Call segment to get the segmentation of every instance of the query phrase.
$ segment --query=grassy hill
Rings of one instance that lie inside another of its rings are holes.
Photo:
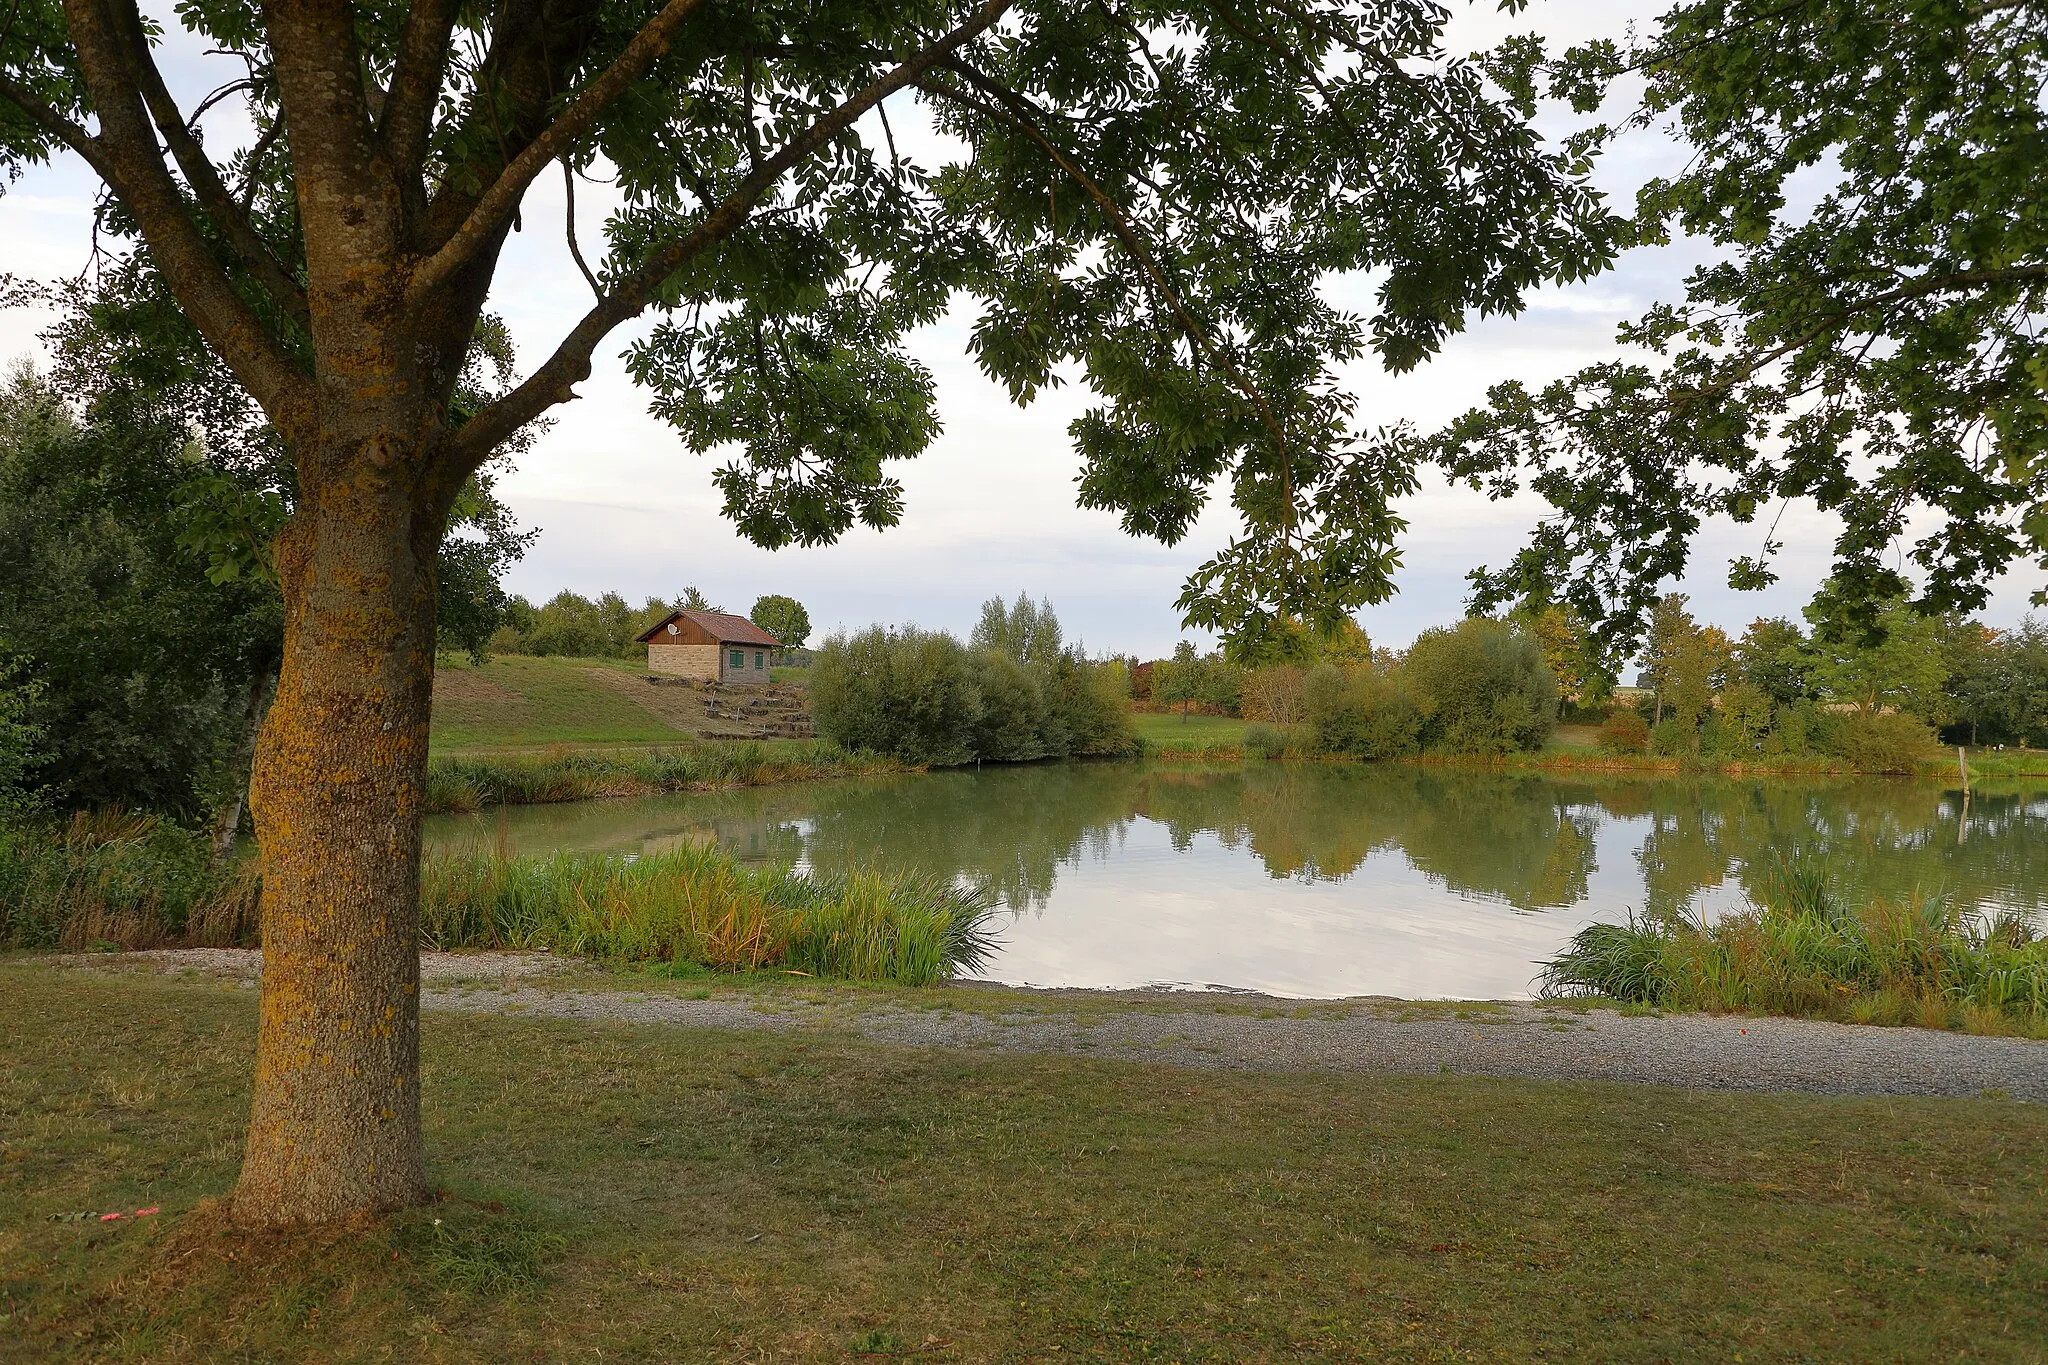
[[[437,667],[430,748],[437,758],[562,747],[591,748],[676,743],[704,733],[731,735],[734,722],[707,723],[704,693],[685,687],[649,686],[644,662],[626,659],[501,656],[480,666],[444,658]]]

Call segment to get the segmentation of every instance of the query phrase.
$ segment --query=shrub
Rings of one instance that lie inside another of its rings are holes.
[[[1660,757],[1676,757],[1694,752],[1698,738],[1698,731],[1675,717],[1668,717],[1650,728],[1648,739],[1649,752]]]
[[[1395,678],[1321,664],[1306,675],[1303,685],[1303,711],[1312,746],[1319,753],[1374,760],[1396,757],[1416,752],[1423,723],[1422,714]]]
[[[1642,754],[1648,745],[1650,730],[1648,722],[1633,708],[1617,708],[1609,713],[1598,734],[1598,745],[1603,752],[1618,754]]]
[[[908,762],[944,766],[979,760],[1000,761],[1134,752],[1136,746],[1122,669],[1091,664],[1073,650],[1060,650],[1041,660],[1018,657],[996,647],[968,649],[944,633],[874,628],[853,637],[835,636],[817,653],[811,680],[814,722],[821,733],[843,745],[887,754]],[[1034,608],[1034,624],[1050,628],[1055,646],[1057,626],[1046,609]]]
[[[1848,717],[1842,723],[1834,741],[1834,752],[1859,773],[1914,773],[1926,761],[1938,756],[1933,730],[1918,718],[1902,711]]]
[[[982,717],[970,654],[950,635],[907,627],[895,632],[876,625],[856,635],[833,635],[818,652],[810,677],[814,721],[819,733],[846,747],[888,754],[908,762],[941,766],[969,762],[974,756],[974,732]]]
[[[1299,724],[1305,719],[1304,702],[1305,670],[1294,665],[1275,665],[1247,674],[1242,691],[1241,711],[1245,719],[1283,726]]]
[[[1717,722],[1713,751],[1740,761],[1752,761],[1760,751],[1773,720],[1773,704],[1770,696],[1759,687],[1746,681],[1737,681],[1724,688],[1718,697]]]
[[[1264,759],[1276,759],[1282,757],[1288,746],[1287,736],[1280,728],[1261,722],[1254,722],[1247,726],[1242,739],[1242,748],[1245,753]]]
[[[1557,684],[1537,642],[1523,631],[1490,618],[1473,617],[1454,627],[1424,631],[1412,646],[1402,670],[1407,689],[1424,718],[1422,738],[1426,745],[1455,753],[1496,754],[1541,747],[1554,728],[1558,702]]]

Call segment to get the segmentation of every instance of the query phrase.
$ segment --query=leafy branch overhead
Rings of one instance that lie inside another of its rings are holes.
[[[394,458],[417,462],[423,498],[442,507],[503,442],[572,394],[609,332],[652,309],[661,317],[630,349],[628,367],[690,448],[727,456],[716,477],[729,517],[761,545],[814,544],[903,515],[891,462],[918,454],[938,432],[931,376],[905,348],[906,333],[971,300],[975,360],[1019,402],[1077,376],[1100,398],[1074,425],[1083,505],[1117,510],[1129,531],[1178,542],[1220,484],[1245,530],[1192,577],[1180,604],[1190,621],[1252,640],[1287,618],[1325,626],[1389,591],[1398,522],[1386,503],[1412,486],[1415,447],[1362,433],[1338,368],[1371,352],[1397,371],[1421,363],[1473,313],[1513,313],[1533,286],[1588,276],[1609,264],[1622,228],[1583,181],[1597,130],[1549,149],[1530,128],[1538,54],[1522,43],[1474,63],[1441,48],[1445,11],[1422,0],[917,0],[913,4],[578,0],[478,8],[438,0],[180,5],[175,18],[243,70],[199,109],[176,104],[154,60],[161,31],[126,0],[20,0],[0,30],[0,162],[12,174],[65,148],[85,158],[110,186],[109,227],[136,236],[192,323],[271,419],[307,484],[341,476],[333,454],[318,454],[323,385],[369,347],[379,318],[409,317],[420,337],[401,362],[433,407]],[[614,175],[624,207],[575,239],[594,302],[530,375],[471,405],[457,385],[501,245],[541,173]],[[905,156],[887,110],[913,100],[948,139],[944,165]],[[1372,280],[1369,313],[1332,304],[1333,280]],[[226,123],[239,104],[256,132],[228,157]]]
[[[1571,53],[1551,68],[1559,81],[1589,88],[1629,71],[1648,80],[1638,123],[1672,122],[1694,151],[1683,173],[1642,190],[1635,230],[1648,242],[1685,232],[1720,249],[1688,279],[1685,300],[1656,307],[1620,333],[1643,357],[1595,365],[1539,389],[1508,383],[1438,437],[1432,451],[1450,472],[1500,496],[1526,486],[1547,498],[1555,513],[1505,567],[1475,575],[1477,606],[1561,598],[1598,626],[1607,653],[1627,653],[1663,581],[1684,570],[1690,536],[1711,515],[1762,526],[1756,552],[1731,564],[1732,586],[1756,589],[1774,580],[1775,522],[1790,499],[1805,499],[1840,518],[1831,595],[1851,624],[1874,630],[1888,601],[1912,590],[1922,611],[1974,610],[2000,571],[2024,559],[2048,564],[2048,357],[2039,330],[2048,305],[2048,220],[2040,213],[2043,157],[2048,153],[2048,5],[2039,0],[1694,0],[1670,11],[1653,37],[1630,52],[1604,44]]]

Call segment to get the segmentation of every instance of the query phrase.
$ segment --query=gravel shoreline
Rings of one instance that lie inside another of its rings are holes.
[[[1398,1001],[1314,1002],[1272,1000],[1270,1012],[1216,1012],[1199,993],[1048,991],[988,987],[991,1007],[970,1011],[908,1008],[891,1001],[815,1004],[792,998],[693,999],[656,982],[644,990],[579,989],[572,980],[584,965],[541,954],[422,954],[423,1009],[723,1029],[830,1029],[882,1044],[1064,1054],[1235,1070],[1428,1074],[1440,1072],[1558,1080],[1598,1080],[1719,1090],[1786,1091],[1841,1095],[1985,1096],[2048,1103],[2048,1041],[1977,1036],[1911,1028],[1879,1028],[1792,1019],[1694,1015],[1632,1015],[1512,1002],[1459,1009],[1409,1007]],[[199,949],[41,959],[66,966],[189,970],[255,985],[261,955],[251,950]],[[998,1007],[1004,995],[1018,999],[1016,1011]],[[1145,1009],[1100,1008],[1136,1001]]]

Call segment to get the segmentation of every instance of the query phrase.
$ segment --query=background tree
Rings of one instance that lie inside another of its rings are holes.
[[[256,579],[209,582],[206,555],[180,542],[178,512],[205,463],[188,432],[117,404],[80,418],[48,380],[21,366],[0,394],[0,640],[38,688],[28,716],[45,740],[31,779],[59,809],[117,804],[191,817],[220,803],[240,776],[226,771],[251,686],[273,666],[282,625],[273,590]]]
[[[1027,594],[1020,593],[1014,605],[1006,607],[1000,596],[985,601],[969,641],[973,648],[1002,655],[1020,663],[1052,664],[1066,651],[1061,629],[1049,600],[1033,604]]]
[[[779,641],[783,649],[791,651],[802,649],[811,631],[810,617],[802,604],[791,597],[771,594],[758,598],[749,613],[749,619]]]
[[[1792,705],[1811,696],[1810,672],[1813,661],[1804,632],[1797,624],[1783,618],[1761,618],[1753,621],[1735,647],[1735,671],[1738,678],[1768,696],[1776,706]]]
[[[1873,631],[1866,632],[1828,613],[1831,602],[1825,595],[1806,611],[1814,629],[1810,646],[1815,662],[1810,676],[1826,697],[1855,707],[1866,718],[1882,708],[1896,707],[1935,725],[1945,721],[1948,704],[1943,689],[1951,671],[1943,646],[1941,622],[1913,612],[1904,601],[1883,607]]]
[[[1643,655],[1641,684],[1654,692],[1652,724],[1661,723],[1679,654],[1688,639],[1697,633],[1699,627],[1687,608],[1689,598],[1681,594],[1665,594],[1658,599],[1651,613]]]
[[[1431,446],[1449,471],[1502,495],[1527,486],[1557,509],[1506,567],[1476,575],[1476,609],[1555,588],[1590,621],[1610,656],[1638,640],[1659,585],[1684,571],[1691,537],[1705,516],[1769,520],[1759,552],[1730,565],[1735,587],[1770,583],[1777,507],[1800,498],[1840,517],[1834,579],[1853,626],[1866,630],[1889,602],[1912,591],[1925,612],[1977,609],[1998,571],[2019,559],[2048,559],[2048,343],[2037,324],[2048,304],[2048,220],[2036,211],[2048,113],[2038,96],[2048,78],[2048,3],[2037,0],[1683,0],[1634,48],[1595,43],[1551,68],[1559,80],[1641,73],[1648,90],[1633,123],[1672,122],[1693,153],[1680,175],[1648,184],[1637,197],[1638,240],[1663,243],[1675,229],[1721,250],[1689,277],[1683,301],[1659,305],[1620,333],[1644,358],[1599,363],[1537,391],[1505,383]],[[1907,555],[1918,589],[1888,554],[1912,526],[1924,527]]]
[[[1733,659],[1733,649],[1725,634],[1717,626],[1693,624],[1688,620],[1689,628],[1679,632],[1671,642],[1670,652],[1661,665],[1659,700],[1670,709],[1673,718],[1696,747],[1698,729],[1712,709],[1716,695],[1727,682]]]
[[[1966,737],[1971,744],[2019,744],[2038,747],[2048,744],[2048,626],[2031,616],[2018,627],[1999,634],[1969,654],[1960,673],[1952,679],[1957,721],[1967,727]]]
[[[1418,635],[1403,664],[1402,677],[1423,718],[1423,744],[1457,753],[1498,754],[1541,747],[1555,727],[1558,698],[1557,685],[1535,640],[1526,632],[1490,618],[1469,618],[1454,627],[1431,629]]]
[[[1596,651],[1589,650],[1584,622],[1569,608],[1553,604],[1519,613],[1518,618],[1541,650],[1546,664],[1556,678],[1561,699],[1574,707],[1603,708],[1613,695],[1614,675],[1601,662]]]
[[[1158,705],[1169,707],[1179,704],[1185,722],[1190,706],[1201,699],[1204,686],[1203,663],[1190,641],[1177,642],[1172,658],[1156,662],[1153,669],[1152,698]]]
[[[23,0],[0,33],[0,170],[70,149],[96,171],[183,313],[266,415],[293,472],[296,497],[270,556],[284,595],[284,660],[253,783],[265,887],[263,1008],[249,1145],[233,1211],[259,1223],[337,1218],[425,1197],[417,1087],[417,873],[440,543],[459,492],[509,438],[574,392],[610,332],[653,307],[664,315],[631,349],[629,368],[690,447],[740,451],[714,475],[731,518],[757,544],[811,544],[899,518],[901,489],[884,465],[922,450],[937,429],[931,380],[901,341],[963,293],[979,303],[972,348],[983,369],[1025,402],[1073,364],[1100,399],[1074,426],[1084,504],[1117,509],[1132,532],[1179,540],[1220,480],[1247,530],[1194,574],[1180,602],[1190,621],[1237,636],[1288,616],[1319,626],[1388,590],[1395,498],[1413,476],[1356,440],[1336,367],[1372,350],[1397,370],[1419,363],[1472,311],[1512,312],[1535,284],[1585,275],[1610,261],[1617,226],[1583,182],[1595,134],[1550,149],[1533,131],[1532,55],[1519,46],[1477,67],[1438,47],[1445,12],[1420,0],[1312,0],[1245,13],[1229,6],[1047,6],[1036,0],[722,6],[701,0],[614,0],[467,8],[441,0],[279,0],[261,7],[195,0],[176,15],[236,76],[203,111],[179,108],[154,62],[152,25],[122,0]],[[481,405],[457,397],[503,243],[536,176],[602,164],[622,189],[585,316],[529,376]],[[936,170],[901,157],[880,106],[899,93],[922,99],[957,150]],[[1370,318],[1332,308],[1319,286],[1338,272],[1378,281]],[[243,115],[256,140],[237,150],[217,120]]]

